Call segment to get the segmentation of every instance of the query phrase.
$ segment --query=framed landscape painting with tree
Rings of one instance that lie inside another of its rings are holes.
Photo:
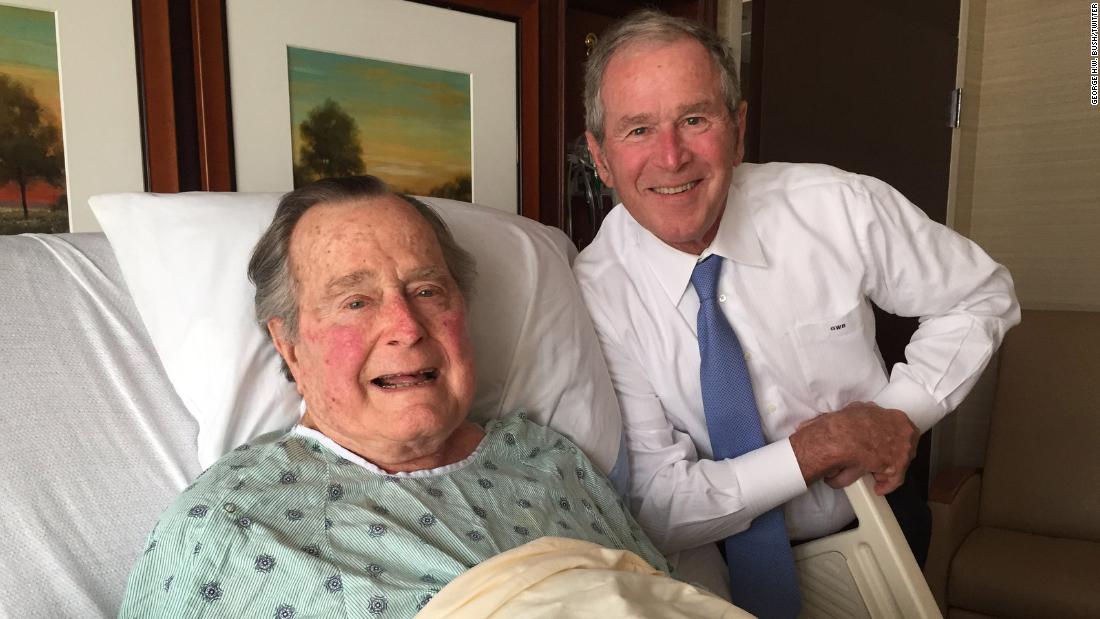
[[[61,110],[54,17],[52,12],[0,5],[0,234],[31,232],[67,232],[69,228],[64,170],[64,158],[61,134]]]
[[[398,192],[471,201],[471,167],[470,78],[468,74],[290,47],[288,53],[291,124],[295,187],[325,177],[361,174],[369,170]]]
[[[363,172],[378,175],[398,190],[459,198],[515,213],[520,211],[519,108],[518,104],[517,22],[401,0],[334,0],[322,11],[306,0],[287,0],[275,14],[260,0],[235,0],[225,4],[237,190],[246,191],[287,191],[303,180],[317,176]]]
[[[132,0],[0,0],[0,233],[90,231],[100,229],[87,205],[87,197],[97,193],[144,190],[141,126],[138,97]]]

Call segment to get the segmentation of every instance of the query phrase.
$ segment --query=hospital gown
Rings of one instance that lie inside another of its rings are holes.
[[[608,481],[568,439],[517,414],[490,422],[479,448],[465,460],[439,469],[389,475],[315,431],[297,427],[285,434],[265,436],[224,456],[183,492],[161,517],[131,575],[119,617],[410,617],[447,583],[480,561],[543,536],[567,537],[634,552],[666,573],[669,565],[636,525]]]

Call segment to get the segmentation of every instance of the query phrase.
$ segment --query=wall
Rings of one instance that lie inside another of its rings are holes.
[[[1100,310],[1100,109],[1089,102],[1089,2],[1077,0],[1037,3],[1026,0],[970,0],[966,27],[964,97],[953,215],[954,227],[977,242],[1011,271],[1022,306],[1028,309]],[[937,429],[937,468],[946,464],[979,465],[983,461],[994,382],[986,375],[958,411]]]
[[[1081,0],[1037,3],[1026,0],[1001,0],[986,4],[972,193],[969,202],[968,234],[1011,270],[1024,308],[1100,310],[1100,108],[1089,104],[1088,73],[1089,3]]]

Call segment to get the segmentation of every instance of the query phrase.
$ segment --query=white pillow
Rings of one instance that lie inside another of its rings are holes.
[[[125,280],[171,382],[198,423],[198,459],[204,468],[235,446],[263,432],[285,427],[297,420],[300,398],[280,370],[280,362],[268,336],[254,321],[253,288],[245,271],[254,245],[271,220],[281,194],[199,193],[173,194],[124,193],[93,196],[89,203],[113,248]],[[618,456],[621,427],[618,405],[593,328],[569,266],[575,250],[562,232],[519,216],[451,200],[427,198],[450,227],[459,244],[476,256],[478,274],[468,316],[479,381],[471,418],[480,422],[519,408],[527,409],[533,419],[569,436],[603,470],[609,473]]]

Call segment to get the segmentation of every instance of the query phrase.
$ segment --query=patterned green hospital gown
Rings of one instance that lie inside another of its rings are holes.
[[[119,617],[250,617],[283,619],[313,617],[411,617],[458,574],[486,559],[544,535],[568,537],[635,552],[657,568],[668,571],[666,560],[643,534],[608,481],[570,441],[554,431],[529,422],[521,412],[489,423],[485,439],[469,458],[445,468],[389,475],[318,433],[299,427],[284,435],[267,435],[226,455],[200,476],[163,514],[131,574]]]

